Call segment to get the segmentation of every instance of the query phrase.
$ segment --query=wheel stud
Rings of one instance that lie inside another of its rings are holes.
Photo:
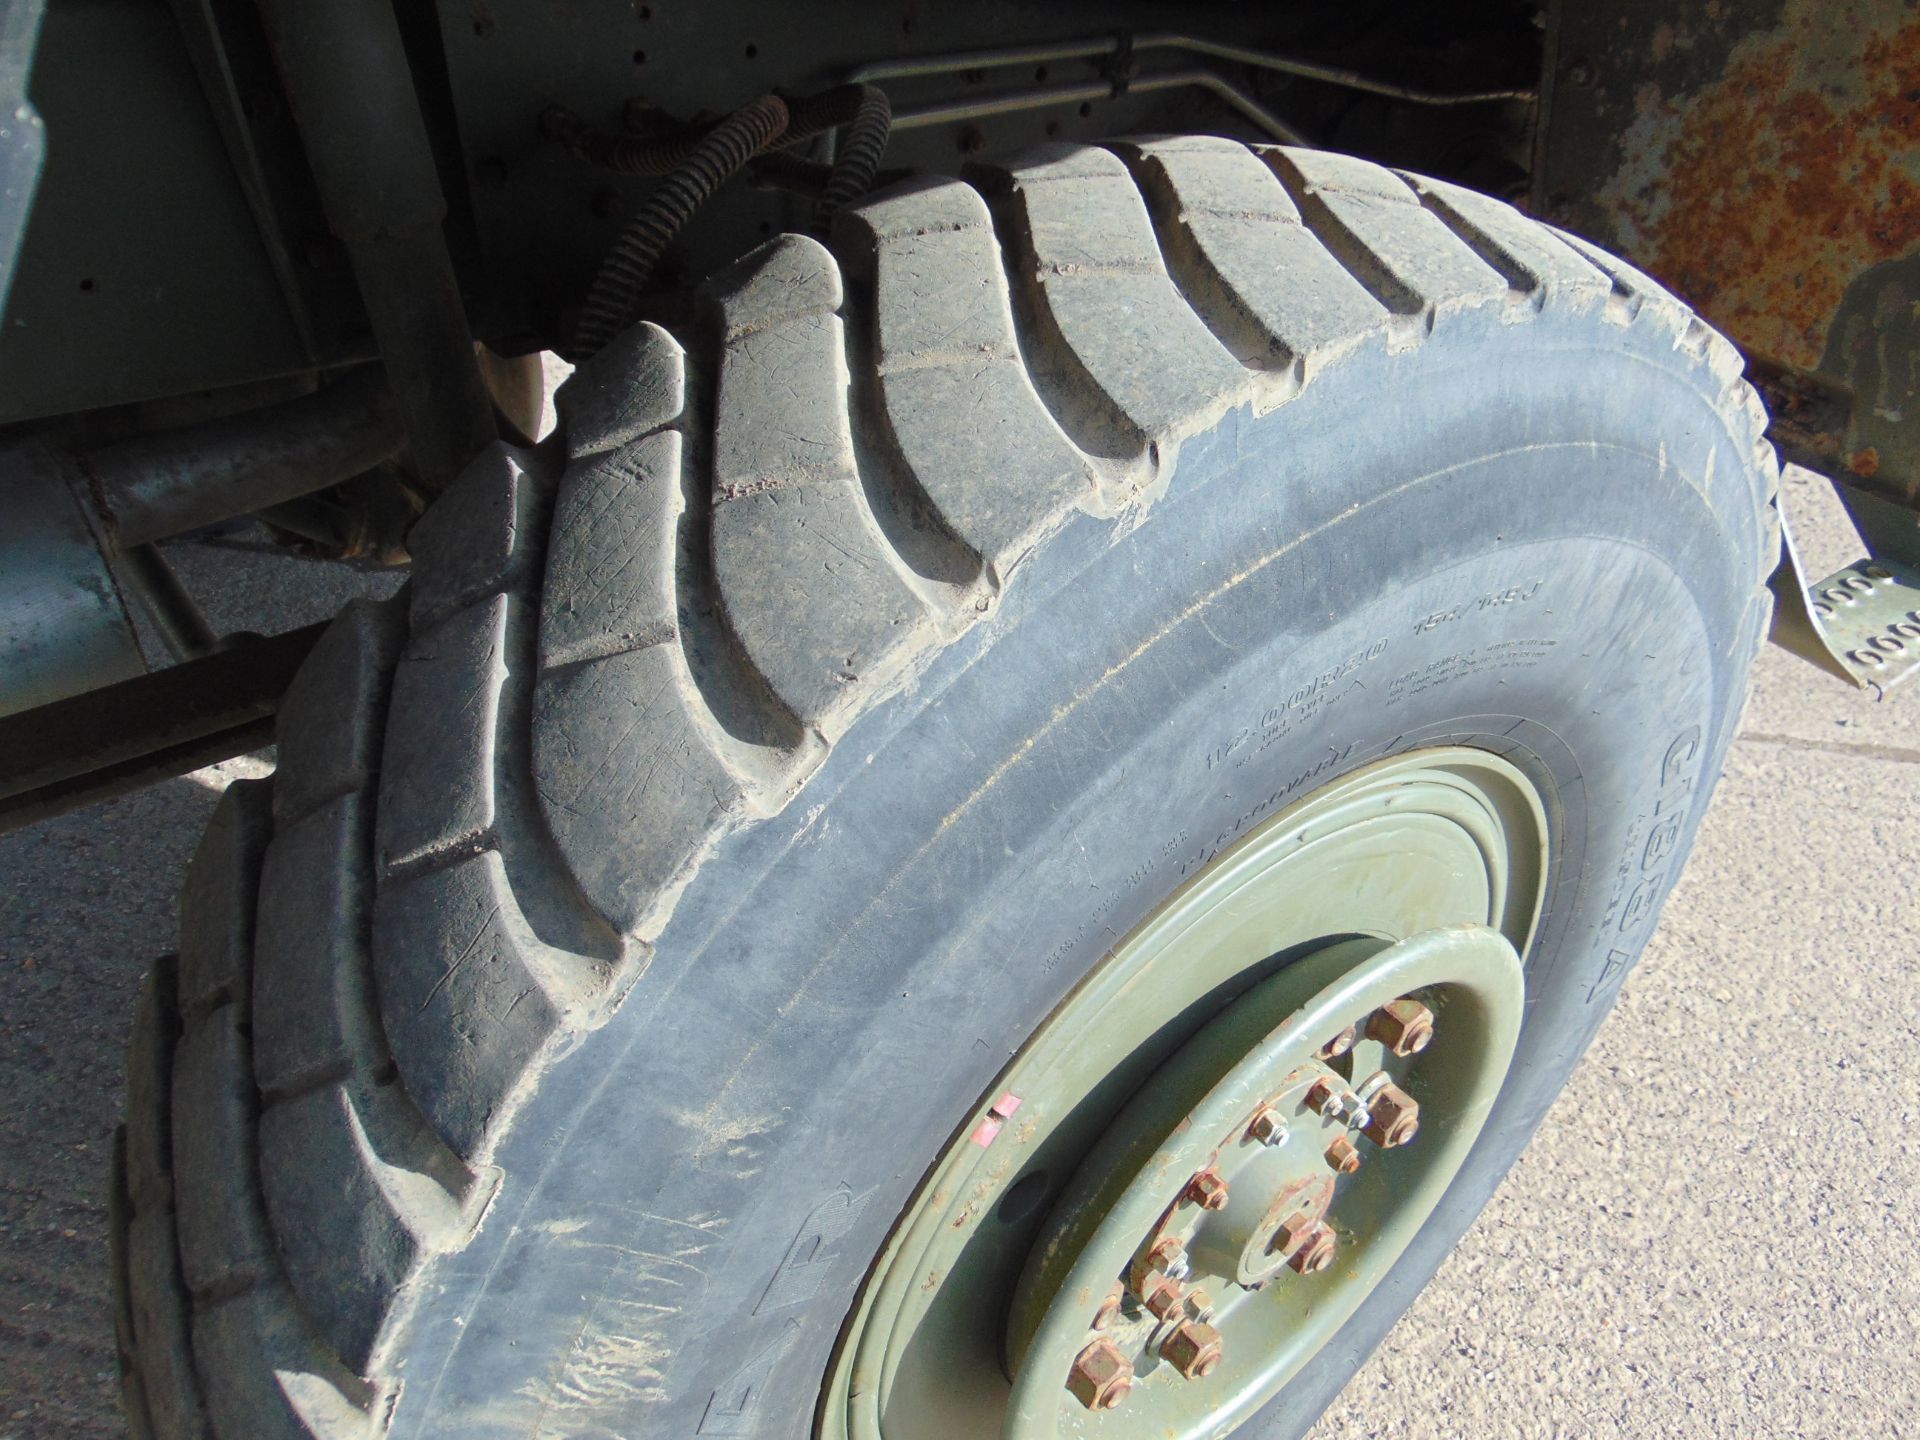
[[[1230,1200],[1227,1184],[1215,1170],[1208,1168],[1196,1173],[1189,1182],[1184,1197],[1191,1203],[1209,1211],[1218,1211],[1224,1209]]]
[[[1368,1036],[1384,1044],[1397,1056],[1410,1056],[1424,1050],[1431,1041],[1434,1033],[1434,1017],[1428,1006],[1409,998],[1402,998],[1391,1002],[1373,1013],[1368,1022]]]
[[[1338,1174],[1353,1174],[1361,1166],[1362,1158],[1359,1151],[1345,1135],[1339,1135],[1330,1143],[1325,1152],[1325,1160]]]
[[[1123,1291],[1120,1285],[1116,1284],[1099,1306],[1092,1320],[1092,1328],[1097,1331],[1108,1329],[1119,1316],[1123,1300]]]
[[[1248,1123],[1247,1135],[1256,1142],[1271,1147],[1285,1142],[1288,1133],[1287,1126],[1281,1116],[1269,1106],[1262,1106]]]
[[[1162,1344],[1160,1354],[1186,1379],[1205,1378],[1217,1368],[1222,1356],[1222,1342],[1220,1334],[1212,1325],[1190,1319],[1180,1324]]]
[[[1287,1262],[1295,1271],[1304,1275],[1318,1273],[1328,1268],[1334,1260],[1337,1247],[1337,1239],[1332,1229],[1322,1223],[1316,1223]]]
[[[1403,1090],[1389,1083],[1375,1093],[1369,1103],[1370,1118],[1363,1131],[1366,1137],[1382,1148],[1389,1148],[1407,1143],[1414,1139],[1419,1127],[1419,1107],[1417,1102]]]
[[[1356,1042],[1358,1029],[1353,1025],[1348,1025],[1323,1046],[1320,1052],[1321,1057],[1327,1059],[1338,1058],[1348,1053]]]
[[[1133,1384],[1133,1367],[1124,1354],[1110,1341],[1104,1339],[1095,1342],[1080,1352],[1069,1375],[1067,1389],[1089,1410],[1113,1410],[1124,1401]]]

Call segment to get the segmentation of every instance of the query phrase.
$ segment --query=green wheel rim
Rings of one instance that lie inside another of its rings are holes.
[[[1525,999],[1521,963],[1542,913],[1548,862],[1548,801],[1520,768],[1489,751],[1451,746],[1412,752],[1349,774],[1275,815],[1193,876],[1100,963],[1032,1036],[936,1161],[884,1247],[850,1315],[829,1370],[818,1421],[821,1440],[1035,1440],[1060,1435],[1222,1436],[1268,1401],[1365,1299],[1430,1215],[1476,1139],[1510,1064]]]

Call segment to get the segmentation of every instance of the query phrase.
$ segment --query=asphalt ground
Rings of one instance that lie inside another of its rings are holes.
[[[1754,697],[1694,854],[1651,947],[1586,1061],[1483,1217],[1315,1432],[1316,1440],[1362,1437],[1878,1437],[1920,1433],[1920,1217],[1920,991],[1911,974],[1920,951],[1920,695],[1875,704],[1771,647],[1758,663]],[[121,1114],[123,1047],[141,974],[172,943],[178,878],[223,785],[270,762],[250,756],[0,838],[0,1440],[120,1435],[113,1373],[105,1209],[109,1137]],[[218,628],[281,629],[329,614],[350,595],[395,584],[292,560],[177,545],[175,562]],[[1830,568],[1853,558],[1816,481],[1794,477],[1788,489],[1809,549]]]

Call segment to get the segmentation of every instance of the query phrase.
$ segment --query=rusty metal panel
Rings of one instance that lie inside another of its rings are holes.
[[[1606,0],[1558,5],[1550,18],[1547,80],[1533,201],[1537,212],[1628,257],[1663,281],[1752,354],[1852,391],[1852,417],[1830,441],[1831,462],[1894,494],[1920,495],[1920,10],[1906,0]]]

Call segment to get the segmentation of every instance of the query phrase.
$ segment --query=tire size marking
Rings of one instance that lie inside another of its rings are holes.
[[[1315,779],[1341,767],[1353,753],[1354,744],[1342,748],[1328,747],[1326,755],[1239,814],[1179,865],[1176,877],[1183,879],[1204,867],[1251,827],[1305,791]]]
[[[1487,610],[1531,600],[1538,594],[1544,583],[1544,578],[1536,578],[1526,582],[1482,595],[1473,600],[1436,610],[1418,619],[1413,626],[1413,634],[1417,636],[1468,615],[1481,613]]]
[[[1585,1003],[1591,1005],[1609,988],[1647,939],[1661,900],[1677,877],[1680,846],[1686,821],[1694,806],[1703,731],[1697,724],[1680,733],[1665,751],[1651,814],[1641,814],[1630,827],[1600,926],[1606,954],[1586,993]]]
[[[1050,950],[1043,962],[1043,971],[1050,972],[1069,954],[1076,949],[1089,932],[1103,930],[1117,938],[1117,932],[1105,922],[1113,909],[1187,844],[1189,832],[1183,827],[1158,845],[1151,856],[1136,865],[1121,884],[1106,892],[1089,913],[1074,926],[1073,930]]]
[[[1531,668],[1549,656],[1559,642],[1551,639],[1514,639],[1454,652],[1415,670],[1402,673],[1388,683],[1383,706],[1390,708],[1413,698],[1434,687],[1465,677],[1489,671]]]
[[[1314,716],[1327,705],[1364,686],[1354,676],[1359,669],[1377,659],[1387,648],[1388,638],[1381,637],[1304,683],[1279,703],[1269,706],[1253,723],[1241,726],[1225,741],[1208,752],[1206,763],[1209,770],[1230,764],[1237,768]]]

